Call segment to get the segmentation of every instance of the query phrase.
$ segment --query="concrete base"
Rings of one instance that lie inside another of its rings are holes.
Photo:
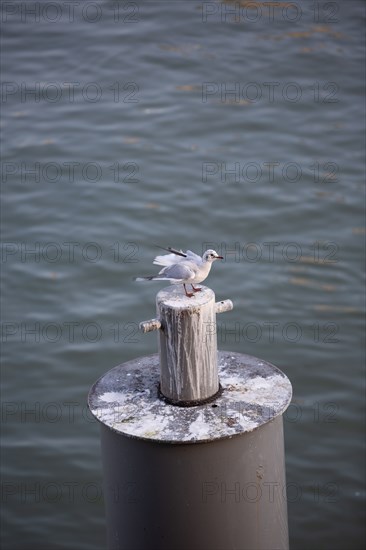
[[[167,403],[159,397],[159,355],[136,359],[112,369],[96,382],[89,395],[89,407],[101,424],[102,446],[108,538],[108,547],[112,550],[288,550],[287,512],[282,414],[289,404],[292,396],[291,384],[285,375],[273,365],[251,356],[228,352],[218,352],[219,375],[222,392],[213,402],[187,408],[180,407]]]
[[[247,355],[230,352],[218,352],[219,378],[222,391],[213,402],[187,408],[178,407],[167,403],[159,397],[160,372],[159,367],[159,358],[157,354],[132,360],[116,367],[105,374],[94,384],[89,395],[89,407],[96,418],[111,429],[127,436],[156,441],[176,443],[193,443],[225,438],[252,431],[283,413],[291,401],[292,388],[289,380],[278,368],[263,360]]]

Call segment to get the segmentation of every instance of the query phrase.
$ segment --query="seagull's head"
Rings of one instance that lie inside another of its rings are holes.
[[[209,249],[203,254],[203,258],[204,262],[208,262],[212,263],[214,261],[218,259],[223,259],[223,257],[219,255],[218,254],[215,250]]]

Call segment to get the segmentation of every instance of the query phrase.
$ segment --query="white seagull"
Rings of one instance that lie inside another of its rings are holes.
[[[153,280],[168,280],[172,284],[183,284],[186,296],[191,298],[195,292],[201,291],[201,288],[195,288],[193,284],[198,284],[206,279],[210,271],[212,263],[218,259],[224,259],[214,250],[210,249],[205,252],[202,257],[189,250],[185,252],[176,250],[170,247],[166,248],[160,247],[169,252],[169,254],[156,256],[153,263],[160,266],[164,266],[157,275],[135,278],[136,281]],[[193,293],[187,293],[186,284],[191,284]]]

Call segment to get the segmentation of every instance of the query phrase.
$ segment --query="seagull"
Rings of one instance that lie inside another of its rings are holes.
[[[205,252],[202,257],[189,250],[185,252],[169,247],[168,248],[158,247],[170,253],[161,255],[155,257],[153,263],[160,266],[164,266],[157,275],[135,278],[136,281],[153,280],[168,280],[172,284],[183,284],[186,296],[191,298],[197,292],[201,291],[201,288],[197,288],[193,285],[200,283],[206,279],[209,274],[212,264],[216,260],[224,258],[214,250],[210,249]],[[192,288],[193,292],[187,292],[186,284],[190,284]]]

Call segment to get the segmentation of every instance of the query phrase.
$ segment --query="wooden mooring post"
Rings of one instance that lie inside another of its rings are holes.
[[[205,286],[191,298],[186,297],[180,288],[172,286],[160,291],[157,296],[157,318],[139,324],[143,332],[158,330],[159,354],[135,359],[118,366],[104,374],[92,387],[89,394],[89,408],[101,425],[101,432],[108,543],[109,550],[187,550],[273,550],[288,550],[287,508],[282,415],[291,401],[292,391],[290,381],[278,368],[263,360],[239,353],[217,351],[216,314],[233,309],[232,301],[215,302],[215,294]]]

